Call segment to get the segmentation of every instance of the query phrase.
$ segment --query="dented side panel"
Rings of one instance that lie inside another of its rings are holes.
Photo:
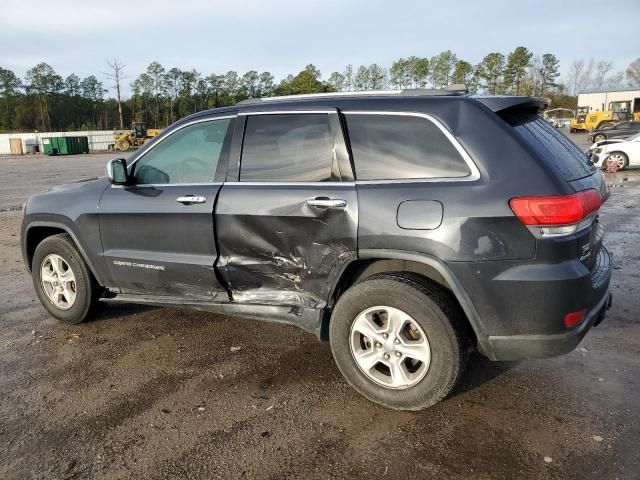
[[[234,302],[249,303],[296,305],[321,309],[326,305],[333,281],[345,264],[355,257],[357,249],[357,201],[354,183],[283,184],[226,182],[221,190],[216,207],[216,220],[219,257],[216,267],[230,290]],[[320,208],[308,205],[307,201],[319,197],[346,200],[345,208]]]

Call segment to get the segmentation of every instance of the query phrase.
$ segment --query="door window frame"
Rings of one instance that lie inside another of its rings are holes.
[[[234,141],[238,132],[238,142],[232,142],[231,152],[226,183],[236,183],[244,185],[289,185],[293,186],[308,185],[342,185],[346,182],[353,182],[354,177],[345,135],[338,110],[334,108],[323,108],[298,110],[294,109],[272,110],[260,110],[239,112],[234,135]],[[249,116],[277,115],[297,115],[313,114],[327,114],[333,141],[333,155],[331,169],[332,177],[331,181],[298,182],[294,181],[241,181],[240,176],[242,164],[242,156],[246,134],[246,123]]]
[[[226,177],[234,142],[235,133],[235,127],[237,123],[237,113],[225,115],[200,117],[180,124],[170,129],[164,131],[145,148],[135,155],[131,162],[127,166],[128,175],[133,175],[135,164],[158,145],[177,132],[189,126],[200,123],[220,120],[231,119],[229,127],[231,131],[231,137],[229,140],[229,146],[223,145],[215,172],[214,180],[211,182],[179,183],[173,182],[169,183],[149,184],[150,183],[142,184],[134,183],[130,185],[112,185],[112,188],[135,187],[158,187],[181,186],[214,185],[223,183]],[[230,135],[228,130],[227,135]]]

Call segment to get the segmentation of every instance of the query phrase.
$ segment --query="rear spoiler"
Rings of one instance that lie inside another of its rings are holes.
[[[498,113],[507,110],[528,110],[540,113],[546,109],[551,103],[550,99],[542,97],[514,96],[481,96],[475,95],[471,97],[488,107],[494,112]]]

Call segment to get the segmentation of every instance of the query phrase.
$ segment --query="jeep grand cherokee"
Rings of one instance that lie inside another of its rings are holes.
[[[174,123],[129,158],[109,161],[106,178],[57,187],[28,199],[22,226],[22,250],[39,299],[52,316],[73,324],[88,319],[101,302],[181,306],[296,325],[330,342],[335,361],[348,382],[370,400],[397,409],[421,409],[434,404],[453,390],[472,348],[494,361],[554,356],[571,351],[593,325],[601,320],[609,303],[610,258],[602,243],[603,233],[598,210],[609,194],[602,175],[575,145],[538,116],[549,102],[541,98],[474,96],[455,90],[302,96],[254,100],[231,107],[200,112]]]

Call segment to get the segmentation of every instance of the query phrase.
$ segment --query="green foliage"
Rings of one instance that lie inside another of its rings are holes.
[[[443,88],[451,84],[451,75],[457,61],[457,58],[455,54],[448,49],[433,57],[430,61],[432,85],[433,88]]]
[[[289,75],[277,82],[272,73],[250,70],[242,74],[234,71],[204,75],[196,70],[167,69],[158,62],[153,62],[141,73],[130,81],[131,97],[119,100],[115,78],[123,79],[122,65],[115,60],[108,62],[112,73],[105,74],[116,94],[116,99],[105,98],[106,91],[101,80],[92,75],[82,79],[72,73],[63,79],[49,64],[41,63],[28,70],[23,81],[9,70],[0,68],[0,131],[92,129],[105,129],[120,125],[120,107],[125,128],[134,121],[145,121],[148,126],[161,128],[189,114],[205,109],[232,105],[245,99],[268,96],[394,88],[442,88],[453,83],[467,84],[470,92],[494,94],[545,95],[554,98],[554,106],[572,107],[576,98],[565,95],[565,87],[559,83],[559,60],[551,53],[536,57],[524,46],[519,46],[506,56],[499,52],[488,53],[477,66],[457,56],[448,49],[431,57],[411,56],[395,60],[388,69],[377,64],[355,66],[348,64],[343,71],[334,71],[325,82],[317,67],[311,63],[295,75]],[[640,58],[629,64],[625,76],[630,85],[640,85]],[[603,67],[594,67],[594,84],[603,83],[612,65],[606,62],[599,62]],[[611,86],[622,84],[624,77],[619,73],[606,83]]]
[[[462,60],[458,60],[455,65],[451,78],[451,82],[454,84],[465,84],[469,85],[472,79],[474,68],[469,62]]]
[[[550,93],[551,88],[557,87],[556,81],[559,76],[559,61],[555,55],[547,53],[542,55],[542,66],[540,74],[540,94]]]
[[[481,83],[480,86],[485,89],[490,94],[499,94],[503,93],[502,76],[504,71],[505,61],[504,54],[493,52],[484,57],[484,58],[477,68],[477,74]]]
[[[504,85],[506,92],[512,93],[516,95],[521,95],[522,91],[521,85],[529,67],[533,54],[525,47],[519,46],[513,52],[509,53],[504,73]]]

